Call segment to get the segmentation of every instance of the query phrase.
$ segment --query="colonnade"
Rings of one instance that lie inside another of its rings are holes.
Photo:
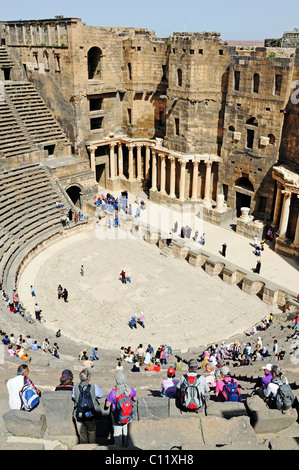
[[[292,195],[296,194],[297,199],[299,196],[298,192],[292,191],[292,189],[288,187],[284,187],[283,183],[277,181],[277,191],[275,203],[273,219],[272,224],[274,227],[279,226],[278,231],[279,237],[283,239],[287,237],[287,231],[289,223],[291,204]],[[292,245],[299,248],[299,213],[297,219],[294,240]]]
[[[208,205],[211,201],[212,185],[212,167],[213,163],[218,161],[219,157],[212,155],[204,155],[184,156],[171,151],[165,148],[156,148],[156,142],[128,141],[117,141],[101,141],[97,143],[91,143],[88,147],[90,155],[90,161],[91,169],[96,175],[96,158],[95,153],[97,148],[104,145],[109,147],[109,174],[110,180],[121,179],[126,179],[130,182],[147,180],[150,184],[150,189],[161,194],[161,196],[169,196],[182,202],[191,195],[186,193],[186,167],[188,162],[192,161],[192,178],[191,201],[198,201],[198,193],[199,165],[203,161],[205,165],[204,184],[204,197],[203,202]],[[128,160],[128,177],[124,176],[123,159],[123,148],[124,144],[127,148]],[[145,147],[145,154],[144,163],[142,166],[142,147]],[[134,147],[137,149],[136,154],[137,161],[134,163]],[[167,172],[167,161],[170,161],[170,173]],[[116,164],[115,149],[117,146],[117,166]],[[166,187],[167,185],[169,189],[167,194]],[[168,186],[165,181],[169,182]]]
[[[170,189],[168,195],[172,198],[176,198],[175,189],[176,181],[177,161],[179,164],[179,200],[183,201],[190,196],[185,194],[186,180],[186,166],[189,160],[191,159],[175,157],[174,155],[162,153],[152,148],[152,168],[151,191],[157,191],[157,173],[158,165],[160,165],[160,189],[159,191],[161,195],[166,195],[166,160],[170,160],[170,183],[169,185]],[[202,160],[205,162],[206,172],[205,170],[204,202],[208,203],[211,198],[211,180],[212,160]],[[198,181],[200,158],[191,160],[193,165],[192,178],[192,186],[191,201],[195,201],[198,200]]]
[[[128,174],[129,172],[128,181],[134,181],[134,157],[133,150],[135,146],[137,149],[137,174],[136,179],[140,180],[149,178],[150,160],[150,149],[151,145],[147,143],[134,142],[124,142],[118,141],[108,142],[104,141],[93,145],[89,145],[88,149],[90,153],[90,162],[91,168],[95,173],[96,161],[95,153],[98,147],[108,145],[110,150],[109,157],[109,176],[111,180],[118,178],[125,178],[123,166],[123,144],[128,148]],[[142,157],[141,152],[142,146],[145,146],[145,175],[142,174]],[[115,147],[117,147],[118,171],[115,165]]]

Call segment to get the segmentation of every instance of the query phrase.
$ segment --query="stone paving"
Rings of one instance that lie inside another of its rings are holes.
[[[66,337],[83,341],[88,345],[107,349],[130,345],[135,348],[140,342],[146,344],[151,343],[156,347],[163,343],[169,344],[174,348],[184,350],[217,341],[243,332],[273,312],[279,312],[279,308],[265,304],[256,296],[250,296],[236,286],[227,285],[218,277],[211,277],[203,269],[193,267],[184,260],[171,257],[165,259],[157,246],[135,238],[121,228],[109,230],[96,223],[94,231],[74,235],[49,247],[30,262],[23,272],[19,284],[19,296],[34,316],[34,301],[42,308],[46,326],[53,331],[60,328]],[[256,261],[252,241],[236,234],[231,230],[200,221],[207,240],[204,250],[219,255],[223,241],[227,242],[227,260],[248,269],[254,268]],[[298,265],[278,255],[267,245],[262,255],[262,276],[295,291],[299,284]],[[173,221],[176,214],[165,217],[165,207],[158,206],[147,201],[147,209],[141,212],[140,220],[150,221],[151,225],[155,224],[151,214],[163,225],[167,219]],[[130,329],[128,323],[131,313],[145,313],[145,328]],[[69,290],[69,303],[57,299],[57,287],[60,283]],[[122,284],[119,275],[122,269],[132,272],[132,284]],[[31,298],[30,291],[31,283],[35,287],[37,298]],[[83,278],[80,274],[80,265],[84,264],[85,274]],[[129,195],[135,214],[134,195]],[[167,224],[160,229],[168,231]]]

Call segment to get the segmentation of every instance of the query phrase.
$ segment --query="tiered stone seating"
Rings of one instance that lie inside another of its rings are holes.
[[[34,147],[32,143],[28,140],[27,136],[24,132],[24,130],[13,113],[11,108],[6,101],[0,99],[0,156],[8,157],[13,156],[20,155],[34,151]]]
[[[32,141],[35,145],[55,143],[59,141],[67,142],[67,139],[59,125],[55,120],[37,91],[31,83],[19,81],[17,82],[7,81],[4,86],[5,88],[5,94],[17,114],[22,121]]]
[[[3,171],[0,175],[0,214],[1,220],[0,229],[0,271],[2,276],[3,288],[10,293],[15,286],[16,273],[19,265],[31,250],[45,240],[63,230],[61,219],[61,210],[56,207],[57,200],[63,201],[63,209],[66,214],[70,207],[69,202],[52,177],[46,167],[36,164]]]

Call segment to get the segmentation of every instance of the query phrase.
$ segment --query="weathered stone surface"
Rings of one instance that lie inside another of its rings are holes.
[[[76,434],[75,427],[72,418],[72,414],[74,406],[74,403],[71,398],[72,392],[45,391],[43,394],[43,400],[45,413],[49,436],[75,436]]]
[[[46,418],[44,414],[41,414],[38,410],[34,410],[30,412],[26,412],[17,410],[11,410],[6,413],[3,416],[4,421],[7,432],[15,435],[31,437],[44,437],[46,429]]]
[[[169,417],[169,399],[163,399],[159,397],[145,397],[138,400],[137,411],[138,420],[144,419],[147,420],[157,420],[164,419]]]
[[[294,423],[298,417],[298,414],[296,410],[292,408],[288,410],[283,414],[281,411],[273,409],[269,409],[261,398],[257,396],[254,396],[247,399],[248,414],[249,414],[255,433],[273,433],[278,432],[288,427]]]
[[[20,451],[27,450],[31,451],[40,450],[45,450],[45,446],[43,443],[39,443],[17,442],[5,442],[0,444],[0,451],[6,451],[4,450],[15,451]]]
[[[206,412],[208,416],[217,416],[223,418],[229,419],[233,417],[242,416],[248,416],[247,411],[243,402],[215,402],[209,401],[207,408],[207,412]]]
[[[202,435],[200,427],[200,422],[198,417],[190,416],[188,420],[177,418],[169,418],[158,421],[147,420],[135,421],[130,424],[129,433],[132,447],[133,445],[135,449],[151,450],[156,449],[166,450],[175,446],[184,448],[184,450],[198,449],[203,444]]]
[[[246,448],[253,448],[257,443],[257,438],[250,423],[249,417],[243,416],[235,417],[228,420],[217,416],[208,416],[204,417],[201,417],[201,426],[204,443],[209,446],[218,447],[229,445],[240,446]]]

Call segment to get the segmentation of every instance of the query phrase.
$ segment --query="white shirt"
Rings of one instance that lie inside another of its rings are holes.
[[[277,393],[279,386],[277,383],[269,382],[268,386],[267,387],[264,391],[264,395],[266,398],[270,396],[272,392],[274,398],[277,394]],[[288,383],[287,379],[285,379],[285,383]]]
[[[7,381],[7,387],[9,395],[9,406],[10,410],[14,410],[15,409],[20,410],[21,408],[21,401],[19,395],[19,393],[22,388],[24,384],[24,377],[23,375],[19,375]]]

